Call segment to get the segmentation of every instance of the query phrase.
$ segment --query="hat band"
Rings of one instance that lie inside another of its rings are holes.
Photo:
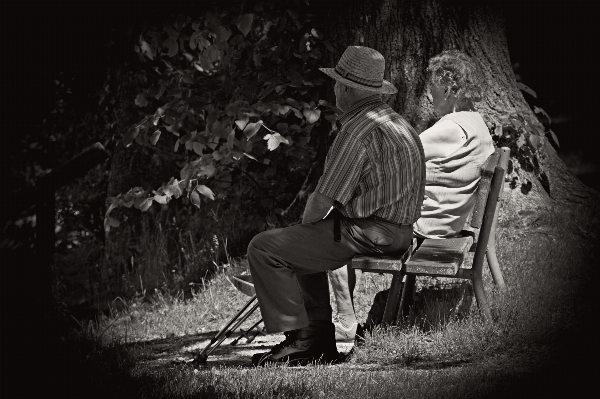
[[[381,88],[383,85],[383,81],[370,81],[353,74],[353,72],[345,71],[339,67],[340,66],[336,64],[335,71],[344,78],[354,83],[373,88]],[[370,84],[369,82],[374,82]]]

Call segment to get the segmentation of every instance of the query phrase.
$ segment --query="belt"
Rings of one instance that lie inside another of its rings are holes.
[[[373,215],[370,216],[365,219],[370,220],[372,220],[389,224],[396,226],[400,228],[409,228],[413,226],[413,224],[403,223],[396,223],[377,216]]]
[[[332,211],[334,223],[333,225],[334,241],[337,242],[341,242],[341,224],[340,222],[341,214],[335,207]],[[412,228],[413,224],[404,223],[398,224],[377,216],[372,215],[364,219],[376,221],[388,224],[398,227],[401,229]]]

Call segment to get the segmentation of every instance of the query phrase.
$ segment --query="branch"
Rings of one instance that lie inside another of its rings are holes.
[[[305,194],[308,186],[309,184],[309,179],[312,175],[318,163],[317,161],[316,161],[312,163],[312,164],[302,185],[300,189],[296,195],[294,199],[286,209],[282,212],[282,216],[286,216],[289,212]]]

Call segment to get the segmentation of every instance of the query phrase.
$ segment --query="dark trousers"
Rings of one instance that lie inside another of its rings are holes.
[[[332,316],[327,275],[326,271],[338,268],[350,262],[355,255],[391,255],[405,251],[411,244],[413,231],[411,225],[400,226],[379,220],[365,219],[348,219],[341,216],[341,242],[335,242],[333,236],[333,218],[331,214],[325,219],[311,224],[300,224],[288,227],[266,231],[255,236],[248,247],[248,260],[261,312],[267,332],[271,333],[288,331],[308,326],[311,321],[331,320]]]

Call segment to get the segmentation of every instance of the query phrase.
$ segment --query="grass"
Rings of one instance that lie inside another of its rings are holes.
[[[587,362],[594,359],[591,354],[597,349],[596,340],[591,340],[595,311],[593,265],[598,263],[598,220],[596,214],[580,215],[573,213],[553,214],[553,225],[516,229],[500,228],[498,232],[498,254],[509,289],[506,293],[496,292],[488,272],[484,274],[495,323],[485,325],[480,317],[468,287],[439,279],[419,279],[415,308],[408,323],[401,327],[375,330],[344,364],[333,366],[315,366],[300,368],[262,368],[218,366],[196,369],[184,364],[158,361],[157,348],[163,351],[194,347],[194,343],[213,335],[248,299],[229,285],[226,276],[244,270],[244,261],[233,262],[210,281],[205,281],[191,299],[157,293],[148,301],[138,299],[127,303],[124,309],[80,329],[80,334],[96,343],[90,363],[100,365],[96,379],[110,386],[116,367],[122,386],[125,376],[130,388],[123,390],[128,396],[154,398],[292,398],[389,398],[518,397],[547,392],[567,392],[572,396],[583,393]],[[389,277],[366,273],[360,280],[356,294],[357,316],[363,323],[375,294],[389,285]]]

